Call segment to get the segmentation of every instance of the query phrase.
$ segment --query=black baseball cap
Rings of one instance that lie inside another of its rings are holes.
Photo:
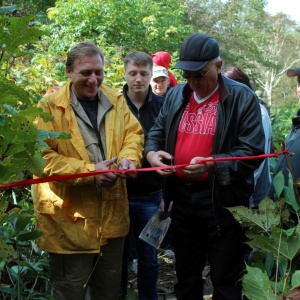
[[[300,76],[300,68],[295,68],[293,69],[289,69],[287,72],[287,76],[290,77]]]
[[[173,68],[176,69],[181,69],[189,71],[197,71],[203,68],[211,60],[216,58],[220,56],[218,42],[210,36],[203,34],[196,33],[191,35],[184,40],[180,49],[179,61],[177,63]]]

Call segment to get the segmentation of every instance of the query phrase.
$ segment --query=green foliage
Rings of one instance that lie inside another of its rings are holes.
[[[41,236],[41,233],[35,229],[35,222],[32,203],[21,201],[12,209],[9,208],[8,201],[0,201],[0,255],[1,259],[0,264],[0,299],[54,299],[50,296],[49,269],[47,255],[38,249],[34,240]]]
[[[185,8],[182,1],[168,1],[164,0],[156,1],[135,0],[129,1],[125,1],[121,0],[115,1],[108,0],[104,1],[94,0],[69,0],[67,1],[56,1],[55,7],[48,9],[48,16],[54,23],[50,26],[52,35],[55,39],[52,46],[55,50],[68,49],[73,43],[83,39],[89,39],[103,46],[108,45],[119,48],[123,53],[133,50],[138,50],[150,53],[160,50],[168,50],[172,52],[178,50],[178,39],[180,40],[190,33],[188,26],[184,26],[186,15]]]
[[[50,116],[44,113],[40,108],[32,107],[25,110],[19,111],[11,106],[4,104],[2,107],[2,113],[0,117],[1,122],[0,127],[0,162],[1,160],[0,169],[0,183],[19,181],[25,178],[29,174],[41,175],[45,164],[40,151],[49,147],[44,141],[47,138],[69,138],[69,135],[61,133],[52,133],[41,131],[40,132],[35,129],[33,122],[37,115],[44,117],[44,119],[49,120]]]
[[[0,235],[0,250],[1,266],[1,270],[3,269],[4,265],[5,262],[9,262],[17,259],[17,254],[12,245],[5,243],[2,237],[2,235]],[[8,206],[8,202],[0,201],[0,224],[3,224],[7,222],[9,217],[8,218],[8,214],[6,213]],[[4,228],[3,227],[0,229],[4,231]]]
[[[272,128],[273,140],[279,150],[281,148],[282,142],[284,142],[287,135],[291,127],[291,122],[292,118],[296,115],[297,108],[298,110],[299,108],[296,102],[292,105],[283,105],[276,108],[271,108],[272,124]]]
[[[21,89],[12,81],[8,80],[4,77],[0,83],[0,92],[2,96],[1,103],[5,103],[10,105],[14,105],[16,104],[18,100],[22,99],[23,102],[28,103],[29,99],[29,96],[27,92],[22,89]]]
[[[280,214],[276,212],[283,210],[282,205],[283,203],[279,202],[275,204],[272,200],[268,198],[261,202],[260,203],[259,210],[258,212],[249,208],[243,206],[239,207],[228,208],[234,216],[238,222],[242,223],[244,227],[245,226],[251,226],[251,230],[254,230],[258,232],[262,232],[268,235],[269,230],[274,226],[277,226],[281,221],[281,217],[286,217],[286,214]]]
[[[260,269],[258,268],[246,266],[247,273],[244,275],[243,279],[243,283],[244,295],[249,298],[247,299],[264,300],[277,300],[281,299],[278,296],[274,295],[274,292],[270,284],[269,278],[267,274]]]
[[[0,56],[2,63],[7,63],[6,66],[9,67],[13,64],[14,60],[19,57],[23,57],[31,54],[30,43],[36,42],[44,33],[44,32],[34,27],[33,24],[35,17],[31,15],[22,17],[9,17],[5,15],[0,15],[0,27],[1,45],[1,49]]]
[[[1,72],[0,91],[1,96],[0,103],[0,183],[3,183],[22,180],[32,173],[41,175],[43,170],[44,164],[40,151],[48,147],[44,140],[47,137],[52,137],[69,138],[69,136],[52,133],[45,134],[37,131],[34,126],[33,122],[37,116],[41,116],[45,121],[51,120],[51,117],[46,115],[40,108],[30,107],[30,95],[11,78],[12,68],[18,58],[23,58],[29,56],[33,48],[31,43],[37,41],[44,32],[34,27],[34,16],[14,17],[9,17],[4,14],[0,14],[0,22],[1,26],[0,31],[2,49],[0,55]]]
[[[101,48],[105,54],[107,74],[104,83],[119,90],[124,84],[124,78],[123,59],[127,53],[136,50],[143,51],[149,54],[162,50],[168,50],[174,58],[178,55],[179,45],[184,38],[191,33],[190,28],[186,23],[186,7],[183,1],[147,1],[141,0],[127,1],[71,0],[66,1],[56,1],[55,7],[48,9],[48,17],[51,22],[44,27],[52,36],[45,37],[42,42],[47,50],[47,62],[52,62],[52,67],[43,62],[43,67],[39,76],[43,78],[42,82],[46,91],[49,86],[60,85],[58,81],[53,80],[52,76],[57,64],[66,60],[66,51],[75,43],[82,40],[91,40]],[[42,58],[40,57],[34,62],[35,70],[41,66]],[[61,76],[61,83],[67,79]],[[46,75],[50,82],[45,81]]]
[[[220,45],[221,53],[222,57],[225,61],[226,67],[230,65],[236,65],[246,70],[249,76],[252,72],[249,70],[255,70],[257,65],[265,62],[259,47],[266,43],[265,36],[260,33],[265,30],[269,25],[265,22],[266,16],[264,9],[267,1],[257,0],[249,0],[239,1],[235,0],[221,1],[213,0],[199,1],[187,1],[189,9],[190,23],[196,31],[203,31],[211,35],[216,38]]]
[[[0,17],[0,46],[0,90],[1,94],[0,103],[0,184],[10,182],[22,180],[34,174],[41,175],[44,167],[44,162],[40,151],[48,147],[44,139],[55,138],[70,138],[68,134],[38,131],[33,124],[38,115],[48,122],[53,118],[38,108],[32,106],[30,94],[19,85],[14,70],[22,59],[29,59],[34,48],[32,43],[38,41],[43,32],[35,28],[34,16],[13,17],[3,14],[4,12],[8,14],[15,9],[9,7],[1,10]],[[33,206],[30,196],[30,191],[24,187],[18,194],[11,190],[0,190],[0,283],[0,299],[51,299],[49,285],[49,275],[47,255],[37,248],[35,241],[42,234],[35,229],[35,219],[33,213]]]
[[[41,14],[46,11],[46,9],[54,5],[55,4],[55,0],[45,0],[41,1],[35,0],[1,0],[0,4],[6,7],[6,12],[9,7],[10,11],[10,12],[14,12],[18,11],[19,15],[21,11],[23,15],[28,13],[29,12],[33,14]]]
[[[282,299],[281,296],[289,297],[292,295],[300,296],[298,289],[300,282],[298,267],[300,262],[300,229],[299,218],[300,206],[297,198],[294,192],[294,185],[291,174],[289,174],[288,186],[284,186],[284,180],[283,173],[279,172],[275,177],[273,181],[276,201],[267,198],[261,201],[257,210],[252,210],[243,206],[239,207],[228,208],[235,218],[242,226],[247,227],[246,236],[250,239],[247,243],[251,248],[255,249],[254,256],[254,263],[246,268],[246,273],[243,277],[243,294],[249,299],[253,300],[276,299]]]

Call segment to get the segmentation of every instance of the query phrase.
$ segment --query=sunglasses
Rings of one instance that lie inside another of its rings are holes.
[[[89,77],[93,74],[95,74],[96,77],[100,77],[104,75],[105,73],[105,71],[103,70],[99,70],[101,69],[97,70],[93,71],[94,70],[85,69],[87,70],[75,71],[76,74],[79,74],[84,77]]]
[[[193,72],[194,73],[183,71],[185,70],[181,70],[181,76],[186,79],[192,79],[190,78],[200,79],[205,78],[210,71],[215,65],[213,64],[210,68],[205,74],[201,73]]]

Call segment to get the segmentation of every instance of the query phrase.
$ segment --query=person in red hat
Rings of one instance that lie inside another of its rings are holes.
[[[171,55],[166,51],[159,51],[151,55],[151,57],[155,65],[164,67],[165,68],[168,70],[168,75],[170,83],[170,87],[173,87],[177,85],[178,83],[173,73],[169,71],[171,60]]]
[[[241,277],[245,268],[244,258],[245,244],[244,230],[234,218],[227,208],[234,206],[248,206],[249,199],[253,192],[254,183],[253,172],[261,165],[262,159],[245,160],[211,161],[212,158],[227,158],[259,155],[264,153],[264,144],[265,140],[259,103],[254,92],[244,85],[221,75],[222,62],[217,41],[209,35],[196,33],[186,38],[182,44],[178,61],[174,68],[181,69],[182,76],[187,82],[177,85],[168,91],[162,108],[146,139],[144,152],[149,163],[154,167],[166,167],[156,172],[164,176],[163,194],[165,206],[164,215],[168,215],[169,205],[173,201],[171,213],[172,225],[172,244],[176,259],[176,273],[178,281],[174,286],[177,300],[197,300],[203,298],[203,288],[202,273],[208,260],[210,268],[214,300],[240,300],[242,295]],[[170,167],[173,162],[175,166],[186,165],[185,167]]]

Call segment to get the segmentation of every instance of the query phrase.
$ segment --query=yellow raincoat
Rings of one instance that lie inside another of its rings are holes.
[[[63,254],[84,253],[99,253],[101,245],[106,244],[106,238],[113,238],[125,236],[128,232],[129,225],[128,204],[126,189],[126,183],[124,179],[118,179],[115,185],[109,189],[103,188],[99,191],[94,184],[94,176],[83,178],[33,185],[34,204],[37,221],[37,227],[43,232],[43,236],[38,240],[40,249],[50,252]],[[44,176],[62,175],[89,172],[95,170],[95,163],[91,163],[85,144],[78,125],[74,111],[70,104],[71,96],[69,83],[57,92],[45,96],[37,105],[55,117],[53,122],[45,122],[39,118],[36,123],[37,129],[60,132],[69,132],[72,138],[68,140],[57,139],[48,141],[50,148],[42,152],[46,163],[44,170]],[[100,99],[105,98],[109,106],[103,115],[103,132],[105,136],[105,145],[106,159],[118,157],[118,162],[123,158],[128,158],[139,168],[141,164],[144,138],[142,129],[138,121],[131,113],[122,95],[115,91],[102,85],[100,89]]]

